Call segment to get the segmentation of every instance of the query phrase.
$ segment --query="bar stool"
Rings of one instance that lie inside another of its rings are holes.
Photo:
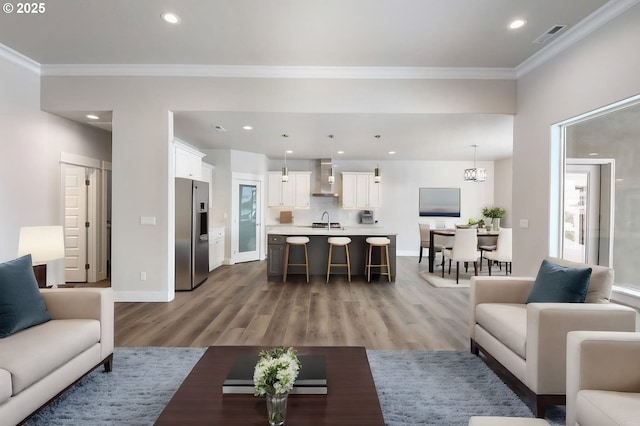
[[[286,238],[285,261],[284,273],[283,282],[286,282],[287,278],[288,268],[290,266],[305,266],[306,270],[306,281],[309,282],[309,267],[307,245],[309,238],[305,236],[290,236]],[[304,246],[305,263],[301,263],[297,264],[289,263],[289,255],[291,246]]]
[[[348,277],[348,281],[351,282],[351,271],[350,264],[349,249],[348,245],[352,240],[348,237],[328,237],[329,251],[327,272],[327,276],[326,281],[329,282],[330,272],[332,266],[338,266],[347,267]],[[333,246],[341,246],[345,248],[346,263],[332,263],[332,252]]]
[[[388,275],[388,281],[391,282],[391,270],[389,258],[389,249],[390,239],[385,237],[369,237],[365,239],[368,244],[368,250],[367,261],[365,266],[368,282],[370,282],[371,267],[376,267],[380,268],[380,275]],[[373,247],[380,247],[380,264],[371,264]],[[386,267],[386,272],[382,272],[384,267]],[[384,257],[383,254],[383,248],[384,250]]]

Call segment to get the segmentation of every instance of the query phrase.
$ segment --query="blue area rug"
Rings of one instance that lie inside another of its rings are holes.
[[[387,426],[429,425],[448,426],[466,425],[471,415],[487,415],[533,417],[531,411],[478,357],[466,352],[402,351],[372,351],[367,352],[385,420]],[[93,372],[27,422],[28,426],[87,426],[116,425],[139,426],[152,425],[190,370],[205,351],[199,348],[116,348],[114,356],[114,368],[112,373],[104,374],[100,368]],[[564,410],[554,408],[548,417],[553,425],[564,425]]]

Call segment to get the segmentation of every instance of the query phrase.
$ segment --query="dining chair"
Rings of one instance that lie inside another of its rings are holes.
[[[478,248],[480,252],[480,259],[479,263],[480,267],[480,271],[482,271],[482,265],[485,252],[495,251],[497,247],[496,243],[497,237],[493,235],[483,235],[478,237]]]
[[[455,235],[452,249],[443,249],[442,272],[442,277],[444,277],[445,258],[449,259],[449,275],[451,272],[451,262],[456,261],[456,283],[459,283],[459,262],[473,262],[474,266],[474,274],[478,276],[478,259],[480,255],[477,246],[478,244],[477,229],[457,229]]]
[[[428,224],[419,223],[420,239],[420,244],[419,263],[421,263],[423,255],[423,249],[425,248],[429,250],[434,250],[434,254],[442,251],[442,247],[434,242],[434,246],[432,249],[430,246],[430,225]]]
[[[512,228],[501,228],[497,239],[496,250],[486,252],[484,256],[487,259],[489,276],[491,276],[491,267],[494,262],[500,263],[505,262],[505,275],[507,275],[511,272],[512,258]]]

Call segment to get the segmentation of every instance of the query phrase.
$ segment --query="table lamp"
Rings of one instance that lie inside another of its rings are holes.
[[[20,230],[18,252],[18,258],[31,253],[33,267],[36,280],[41,288],[46,287],[46,263],[50,261],[60,259],[65,257],[63,226],[40,226],[38,227],[22,227]]]

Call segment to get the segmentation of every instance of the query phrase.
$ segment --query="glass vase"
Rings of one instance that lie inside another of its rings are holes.
[[[268,418],[270,426],[280,426],[284,425],[286,417],[287,402],[288,396],[288,392],[280,395],[274,394],[266,394],[266,399]]]

